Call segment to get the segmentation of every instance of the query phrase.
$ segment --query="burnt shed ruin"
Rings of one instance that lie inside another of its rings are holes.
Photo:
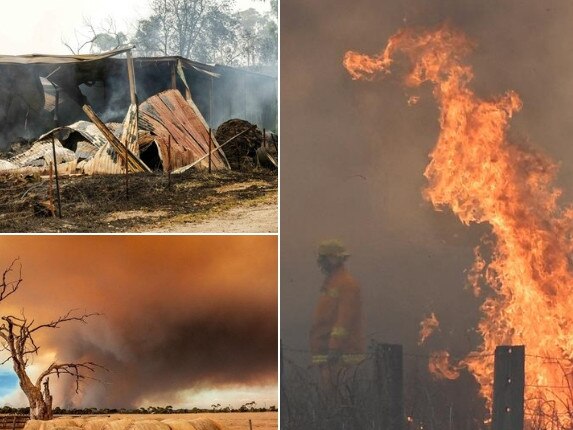
[[[35,142],[23,157],[21,153],[7,160],[0,160],[0,169],[46,165],[56,157],[57,164],[69,163],[62,168],[62,173],[120,173],[125,162],[131,171],[175,170],[189,166],[206,167],[208,153],[213,155],[212,166],[216,169],[228,169],[230,164],[215,138],[215,131],[219,125],[233,118],[244,119],[260,129],[277,130],[277,81],[274,77],[219,65],[207,65],[179,57],[130,58],[131,46],[96,55],[50,56],[43,55],[0,56],[0,151],[7,151],[16,146]],[[47,145],[56,142],[53,152]]]

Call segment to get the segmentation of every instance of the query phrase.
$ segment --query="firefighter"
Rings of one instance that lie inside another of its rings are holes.
[[[315,309],[310,334],[310,347],[313,364],[320,369],[322,384],[332,388],[337,383],[333,380],[342,368],[358,363],[364,359],[365,343],[362,331],[362,323],[360,289],[356,282],[345,267],[345,262],[350,256],[340,241],[334,240],[329,240],[321,243],[318,248],[318,256],[317,263],[325,275],[325,279],[320,291],[320,297]]]

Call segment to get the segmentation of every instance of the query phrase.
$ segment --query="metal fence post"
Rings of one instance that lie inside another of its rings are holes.
[[[404,430],[403,383],[403,350],[402,345],[384,344],[377,344],[375,348],[375,377],[377,382],[379,407],[377,417],[377,429],[384,430]]]
[[[498,346],[495,351],[494,374],[493,414],[492,430],[523,430],[524,420],[524,395],[525,375],[524,371],[525,359],[525,346]]]

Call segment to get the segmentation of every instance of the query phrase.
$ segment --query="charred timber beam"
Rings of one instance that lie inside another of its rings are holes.
[[[81,107],[88,117],[101,132],[119,157],[124,161],[125,161],[127,155],[128,166],[132,172],[151,172],[151,169],[140,159],[128,149],[126,150],[125,145],[121,143],[117,137],[113,134],[101,120],[93,110],[90,105],[85,104]]]

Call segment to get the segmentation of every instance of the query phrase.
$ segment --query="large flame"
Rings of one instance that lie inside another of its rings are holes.
[[[472,68],[464,62],[464,57],[472,51],[473,45],[465,35],[447,25],[431,30],[402,30],[391,37],[385,50],[379,55],[371,57],[353,52],[345,53],[344,64],[353,79],[372,80],[382,74],[388,74],[398,51],[411,62],[412,68],[403,81],[407,87],[415,87],[429,81],[440,110],[440,133],[424,174],[429,182],[423,194],[437,209],[450,208],[464,224],[489,223],[493,239],[476,248],[476,259],[470,271],[469,279],[475,293],[484,297],[478,330],[483,340],[482,344],[462,361],[480,384],[482,394],[491,405],[493,374],[493,353],[497,345],[526,344],[526,398],[542,400],[554,405],[556,415],[567,415],[573,402],[567,378],[572,373],[573,343],[573,274],[569,257],[572,250],[573,210],[557,205],[561,190],[553,184],[557,169],[556,163],[538,151],[509,141],[507,135],[510,117],[522,106],[519,96],[512,91],[490,99],[479,99],[469,86],[473,76]]]

